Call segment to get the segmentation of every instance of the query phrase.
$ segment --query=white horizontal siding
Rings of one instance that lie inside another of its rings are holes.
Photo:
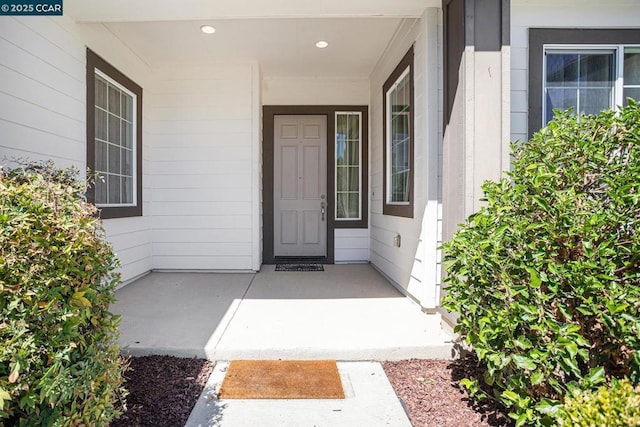
[[[216,215],[213,222],[210,215],[192,215],[188,216],[188,220],[184,221],[185,217],[180,215],[154,215],[153,222],[157,230],[183,230],[194,229],[202,231],[212,229],[247,229],[251,228],[252,215],[234,215],[228,214],[226,215]]]
[[[369,261],[370,238],[368,229],[336,229],[334,235],[334,254],[335,262],[358,262]]]
[[[171,135],[175,136],[199,134],[210,134],[214,135],[222,133],[230,133],[239,135],[242,138],[247,136],[247,129],[251,130],[251,119],[232,119],[214,118],[207,120],[162,120],[154,119],[150,132],[152,135]],[[231,143],[235,142],[235,136],[231,135],[228,141]]]
[[[154,254],[154,269],[163,270],[247,270],[251,264],[252,260],[251,256],[237,256],[209,255],[211,254],[204,255],[200,254],[196,255],[171,255],[167,256]]]
[[[206,175],[210,174],[217,175],[224,175],[230,173],[236,173],[243,168],[246,164],[245,160],[231,161],[225,161],[223,158],[218,160],[201,160],[185,162],[176,161],[156,162],[151,162],[151,173],[154,178],[159,175],[166,175],[170,176],[183,175]]]
[[[427,9],[422,18],[414,22],[409,20],[400,28],[385,55],[380,61],[371,76],[370,103],[370,224],[371,230],[370,261],[402,290],[417,299],[424,306],[433,307],[436,302],[438,267],[435,250],[439,244],[438,229],[439,182],[440,168],[438,164],[440,153],[440,125],[442,121],[441,62],[437,53],[441,50],[440,29],[441,14],[438,9]],[[383,84],[412,44],[414,48],[414,218],[403,218],[382,214],[383,194],[383,149],[384,145],[382,91]],[[394,246],[394,237],[401,235],[401,247]]]
[[[203,148],[222,147],[230,144],[231,142],[236,143],[240,142],[241,145],[247,145],[251,143],[251,138],[245,133],[226,133],[221,131],[221,129],[215,129],[215,133],[190,133],[188,138],[180,141],[180,149],[196,148],[199,149]],[[154,136],[154,148],[158,150],[163,149],[175,149],[176,139],[174,135],[170,134],[158,134]]]
[[[263,80],[262,89],[262,96],[264,105],[369,105],[369,79],[365,78],[316,78],[268,77]]]
[[[188,228],[180,229],[155,229],[153,233],[154,235],[154,244],[165,243],[211,243],[218,244],[251,243],[251,232],[250,228],[244,228],[231,227],[229,228],[207,229],[192,229]],[[216,221],[210,221],[211,224]]]
[[[527,141],[528,127],[527,116],[528,104],[528,28],[638,28],[640,24],[640,2],[633,0],[609,0],[605,1],[593,0],[512,0],[511,7],[511,139]]]
[[[259,165],[255,162],[256,138],[252,129],[258,117],[254,117],[254,64],[212,64],[207,66],[188,66],[157,70],[158,77],[152,97],[153,107],[150,111],[154,144],[152,151],[153,167],[153,268],[158,269],[250,270],[257,269],[252,258],[260,239],[252,228],[255,215],[254,174]]]
[[[75,166],[84,175],[86,164],[86,64],[86,46],[90,47],[126,75],[138,83],[146,91],[150,70],[116,38],[101,26],[76,25],[67,17],[2,17],[0,28],[0,144],[0,163],[15,166],[9,159],[16,158],[35,161],[51,159],[60,167]],[[151,269],[150,192],[148,153],[149,146],[148,133],[144,133],[143,204],[144,217],[106,220],[104,224],[107,238],[112,244],[122,264],[121,272],[124,282]],[[143,130],[147,124],[143,117]]]
[[[159,216],[173,216],[179,218],[175,226],[179,228],[187,227],[184,223],[189,221],[188,217],[195,216],[201,217],[205,216],[209,218],[209,226],[217,226],[216,217],[221,216],[225,217],[229,215],[250,216],[251,202],[206,201],[200,201],[180,202],[152,202],[152,209],[154,213],[154,229],[161,227],[155,225],[155,218]]]

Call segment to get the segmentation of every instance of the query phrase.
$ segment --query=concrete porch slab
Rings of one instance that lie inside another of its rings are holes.
[[[423,358],[450,358],[452,354],[451,337],[442,330],[439,314],[424,314],[418,305],[402,295],[369,265],[325,265],[325,272],[274,272],[274,266],[264,266],[258,274],[153,273],[117,291],[118,302],[111,309],[122,316],[120,344],[132,355],[165,354],[187,357],[205,357],[212,360],[255,359],[395,360],[414,357]]]

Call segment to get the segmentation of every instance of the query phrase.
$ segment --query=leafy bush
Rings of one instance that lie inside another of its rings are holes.
[[[566,398],[564,406],[558,419],[560,425],[564,426],[587,427],[595,426],[604,427],[613,427],[640,426],[640,386],[634,388],[627,378],[619,381],[614,379],[611,385],[598,387],[597,391],[590,391],[578,390],[572,393]]]
[[[457,330],[473,348],[479,359],[486,366],[485,385],[467,382],[470,388],[489,387],[500,401],[507,406],[518,425],[548,425],[560,407],[562,398],[572,386],[590,389],[611,377],[629,377],[636,384],[640,377],[640,105],[630,99],[629,105],[617,113],[609,111],[596,116],[583,116],[578,120],[568,112],[561,113],[527,143],[513,146],[512,170],[508,178],[483,184],[486,206],[470,217],[444,249],[448,266],[447,293],[442,304],[449,310],[460,313]]]
[[[114,272],[117,262],[111,247],[104,241],[101,223],[94,214],[96,208],[82,200],[85,188],[77,181],[75,172],[55,170],[50,163],[23,167],[0,177],[0,343],[0,425],[31,425],[54,426],[80,425],[105,426],[118,413],[116,400],[123,396],[122,381],[122,363],[116,341],[118,318],[107,311],[120,276]]]

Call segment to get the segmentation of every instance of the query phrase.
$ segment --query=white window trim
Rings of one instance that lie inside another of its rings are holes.
[[[403,79],[409,75],[411,66],[407,66],[403,72],[390,87],[385,94],[387,108],[385,120],[386,122],[386,140],[385,144],[386,156],[386,176],[384,178],[386,181],[386,194],[385,196],[387,205],[407,206],[411,204],[411,201],[403,202],[397,202],[391,201],[391,193],[392,189],[391,180],[392,176],[391,133],[392,132],[391,123],[392,105],[390,101],[390,95],[398,86]],[[411,144],[409,142],[409,149],[411,148]],[[408,167],[412,168],[413,164]],[[413,104],[410,108],[414,108]],[[413,134],[409,137],[413,138]]]
[[[624,104],[624,48],[640,48],[640,45],[632,44],[544,44],[543,49],[542,72],[542,89],[541,93],[542,99],[542,121],[541,126],[546,126],[546,94],[545,90],[547,86],[547,65],[547,52],[560,53],[568,53],[601,52],[614,53],[614,79],[612,99],[612,109],[617,110]],[[636,85],[630,85],[627,87],[633,87]]]
[[[97,68],[94,68],[95,75],[107,80],[109,83],[128,95],[132,97],[132,110],[133,115],[132,128],[132,133],[133,137],[131,150],[132,152],[132,175],[131,177],[133,181],[132,196],[133,203],[120,203],[116,204],[112,203],[104,204],[96,204],[96,207],[100,208],[123,207],[137,207],[137,157],[136,140],[138,119],[137,114],[137,95],[119,83]],[[94,134],[94,145],[96,139]],[[94,83],[93,81],[95,91],[95,80]],[[95,104],[93,108],[97,107]],[[103,179],[102,175],[99,176]]]
[[[338,115],[355,115],[359,117],[359,121],[358,138],[359,138],[358,153],[359,181],[359,196],[358,217],[354,218],[338,218],[338,182],[337,178],[338,174],[337,157],[337,140],[334,147],[335,156],[334,154],[334,168],[335,186],[334,190],[335,198],[334,205],[335,203],[335,210],[334,217],[336,221],[358,221],[362,220],[362,208],[363,198],[362,189],[363,179],[362,150],[362,112],[346,111],[336,111],[334,119],[336,125],[335,127],[337,136],[337,121]]]

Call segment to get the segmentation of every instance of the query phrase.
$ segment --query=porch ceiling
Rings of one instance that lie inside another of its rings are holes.
[[[129,0],[67,0],[64,11],[77,22],[89,26],[104,26],[152,68],[180,63],[258,61],[264,77],[334,77],[367,78],[384,52],[402,21],[420,17],[426,7],[440,7],[442,0],[321,0],[311,1],[289,0],[180,0],[136,0],[135,5]],[[205,24],[216,27],[215,35],[205,35],[198,29]],[[329,41],[329,48],[317,49],[314,44],[320,40]]]
[[[399,18],[263,18],[257,19],[241,19],[182,21],[130,22],[95,24],[86,25],[105,25],[115,36],[126,44],[152,68],[180,63],[193,63],[217,61],[259,61],[263,77],[349,77],[368,78],[403,19]],[[213,25],[217,31],[210,35],[203,34],[199,29],[202,24]],[[329,48],[317,49],[314,44],[321,39],[329,42]]]
[[[419,17],[426,7],[440,7],[442,0],[320,0],[311,1],[291,0],[176,0],[136,0],[134,5],[130,0],[67,0],[65,4],[65,14],[69,14],[78,22],[127,22],[248,18],[293,18],[362,17]]]

